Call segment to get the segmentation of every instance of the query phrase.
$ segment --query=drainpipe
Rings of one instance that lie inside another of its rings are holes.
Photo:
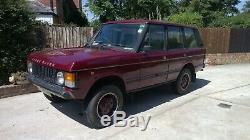
[[[50,7],[53,13],[54,13],[54,4],[53,0],[50,0]]]
[[[82,4],[82,0],[79,0],[79,9],[82,13],[82,7],[83,9]]]
[[[63,0],[56,0],[56,6],[55,6],[56,8],[56,12],[58,17],[59,23],[63,24],[64,19],[63,6]]]

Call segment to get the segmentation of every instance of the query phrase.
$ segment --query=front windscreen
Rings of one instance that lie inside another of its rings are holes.
[[[107,25],[103,25],[100,31],[96,37],[92,45],[101,45],[109,47],[118,47],[122,49],[131,50],[135,50],[138,46],[141,40],[143,33],[145,29],[145,24],[105,24]]]

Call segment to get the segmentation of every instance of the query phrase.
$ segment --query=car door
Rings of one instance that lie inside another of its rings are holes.
[[[168,80],[168,81],[172,81],[176,80],[180,72],[184,66],[186,63],[187,65],[187,50],[184,46],[183,27],[169,25],[167,28],[167,52],[168,50],[167,58],[169,63]]]
[[[165,45],[165,26],[161,25],[149,25],[148,31],[144,40],[140,55],[141,61],[140,78],[141,82],[140,87],[146,87],[165,82],[167,79],[167,75],[168,67],[166,54]]]

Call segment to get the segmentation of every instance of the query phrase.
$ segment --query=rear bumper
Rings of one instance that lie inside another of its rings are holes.
[[[46,94],[51,95],[51,94],[62,98],[65,99],[73,99],[71,95],[73,94],[68,92],[70,91],[65,91],[64,87],[57,85],[49,83],[41,79],[37,78],[34,76],[29,74],[28,76],[28,80],[32,82],[33,84],[39,88],[39,90]]]
[[[205,67],[205,63],[195,66],[195,72],[203,71],[203,70]]]

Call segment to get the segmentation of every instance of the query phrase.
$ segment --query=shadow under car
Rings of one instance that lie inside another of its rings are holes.
[[[181,95],[176,94],[173,90],[171,84],[167,84],[165,85],[164,85],[146,90],[141,91],[133,94],[128,95],[129,100],[125,102],[124,106],[124,110],[126,113],[127,117],[131,115],[134,115],[148,110],[177,98],[181,96]],[[86,120],[85,115],[83,115],[83,104],[73,100],[71,100],[66,102],[60,103],[55,103],[51,102],[51,105],[64,114],[74,120],[88,127],[89,127]],[[203,79],[197,79],[196,82],[191,84],[189,91],[190,92],[194,91],[203,87],[210,83],[210,81]]]

